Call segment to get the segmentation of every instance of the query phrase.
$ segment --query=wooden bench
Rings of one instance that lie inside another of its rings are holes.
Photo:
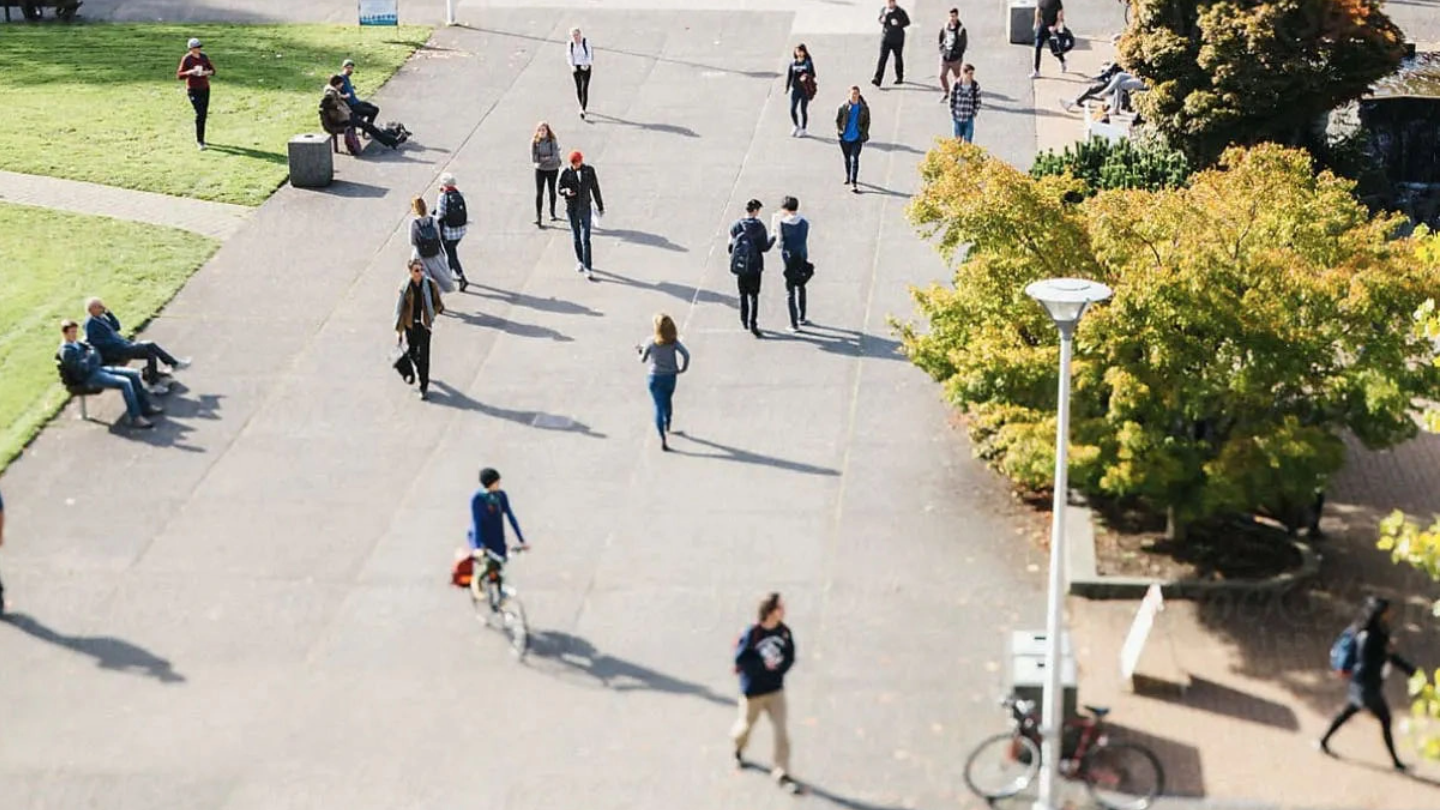
[[[23,18],[32,21],[36,21],[42,18],[44,8],[55,8],[56,16],[62,20],[69,21],[73,19],[80,8],[83,4],[83,0],[0,0],[0,4],[4,9],[4,15],[7,22],[12,21],[11,8],[18,8]]]

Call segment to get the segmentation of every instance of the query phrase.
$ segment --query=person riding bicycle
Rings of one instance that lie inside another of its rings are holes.
[[[479,472],[481,487],[471,498],[470,507],[472,520],[468,536],[471,552],[483,550],[489,551],[503,561],[507,558],[507,546],[503,521],[507,518],[519,541],[517,550],[527,550],[528,546],[504,491],[500,489],[501,476],[495,469],[486,467]]]

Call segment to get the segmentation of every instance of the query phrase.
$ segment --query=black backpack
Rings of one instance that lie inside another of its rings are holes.
[[[416,247],[419,254],[423,259],[438,256],[442,249],[442,242],[433,219],[427,224],[421,223],[417,229],[417,240]]]
[[[464,197],[459,191],[445,191],[445,199],[446,212],[442,222],[446,226],[452,228],[464,227],[468,221],[467,211]]]
[[[730,271],[733,275],[740,276],[750,275],[756,273],[757,257],[757,247],[750,235],[749,228],[744,225],[742,220],[741,232],[737,234],[731,247],[730,266]]]

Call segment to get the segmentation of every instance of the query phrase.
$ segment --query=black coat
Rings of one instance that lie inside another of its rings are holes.
[[[593,198],[594,205],[602,214],[605,207],[595,171],[589,164],[582,164],[578,171],[573,168],[565,168],[558,179],[558,188],[566,200],[567,210],[584,209],[590,207]],[[566,194],[567,189],[573,193]]]

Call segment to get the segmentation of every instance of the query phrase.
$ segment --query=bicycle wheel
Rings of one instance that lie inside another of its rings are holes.
[[[1147,749],[1132,743],[1104,744],[1091,750],[1082,761],[1082,770],[1086,784],[1093,799],[1099,804],[1111,810],[1144,810],[1163,792],[1164,780],[1163,768],[1157,757]]]
[[[499,611],[503,629],[508,638],[512,652],[518,660],[523,658],[528,650],[528,628],[522,603],[516,598],[507,596],[500,602]]]
[[[1040,749],[1034,741],[1024,736],[1007,733],[987,738],[976,747],[967,760],[964,773],[965,781],[972,791],[982,798],[989,800],[1011,797],[1028,787],[1038,773],[1040,762]]]

